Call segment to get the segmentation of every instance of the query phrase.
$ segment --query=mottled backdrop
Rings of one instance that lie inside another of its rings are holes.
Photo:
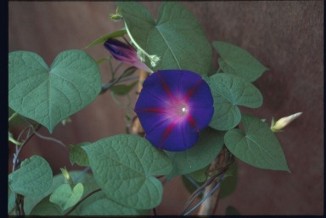
[[[254,168],[239,162],[239,177],[237,189],[232,196],[220,200],[217,214],[224,214],[227,205],[235,206],[241,214],[252,215],[257,214],[282,215],[318,215],[323,214],[324,172],[323,120],[323,1],[246,1],[212,2],[181,2],[197,17],[209,39],[226,41],[244,47],[271,69],[255,83],[264,94],[264,104],[261,109],[250,112],[270,120],[273,116],[277,118],[300,111],[304,114],[283,132],[278,134],[288,161],[292,173],[267,171]],[[9,2],[9,50],[29,50],[38,53],[50,64],[55,56],[64,49],[82,48],[95,38],[122,27],[121,23],[114,23],[108,19],[108,15],[116,10],[113,2]],[[112,99],[108,92],[80,112],[71,117],[73,122],[66,126],[58,126],[52,135],[67,144],[96,140],[103,137],[125,132],[124,113]],[[24,152],[25,157],[34,152],[45,156],[55,171],[69,163],[66,151],[55,143],[35,138],[30,143],[29,151]],[[189,195],[182,186],[180,179],[175,179],[166,185],[162,205],[157,209],[158,214],[178,214],[182,211],[184,203]],[[88,50],[95,59],[106,55],[106,51],[100,46]],[[156,15],[159,2],[145,2],[151,11]],[[109,80],[108,69],[103,66],[103,81]],[[47,130],[41,129],[42,135],[48,135]]]

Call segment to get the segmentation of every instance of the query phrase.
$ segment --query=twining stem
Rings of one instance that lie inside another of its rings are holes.
[[[229,166],[233,163],[234,159],[232,156],[230,159],[227,149],[223,149],[219,155],[211,164],[209,170],[210,172],[219,171],[223,168],[223,173],[227,170]],[[219,187],[215,192],[202,203],[198,213],[198,215],[211,215],[215,213],[218,205],[220,189]],[[218,180],[215,180],[205,188],[204,195],[205,196],[209,193],[211,193],[214,188],[218,186],[220,187],[220,183],[221,183],[223,178],[222,178]]]
[[[27,135],[24,141],[19,146],[17,145],[15,146],[16,148],[13,159],[12,173],[13,172],[18,168],[19,168],[20,164],[19,156],[22,150],[26,144],[27,144],[34,134],[41,126],[38,124],[35,129],[33,125],[28,126],[27,128],[23,130],[24,133],[27,129],[28,131]],[[24,196],[16,193],[16,198],[15,202],[16,206],[16,211],[18,214],[19,215],[23,216],[25,215],[24,208]],[[20,139],[23,133],[21,133],[18,138],[20,142]],[[33,129],[32,130],[32,131],[29,130]]]
[[[15,205],[16,203],[16,210],[18,213],[18,215],[23,216],[25,215],[24,208],[24,196],[19,194],[16,194]]]
[[[22,131],[25,132],[27,130],[29,130],[28,133],[24,141],[18,147],[16,144],[16,149],[14,154],[13,161],[12,172],[14,172],[19,166],[19,156],[21,152],[24,147],[32,137],[35,133],[41,126],[38,124],[34,130],[34,126],[31,125],[29,126],[25,129]],[[22,133],[18,136],[20,142],[20,138],[22,135]],[[31,128],[32,130],[31,132],[30,130]]]
[[[66,216],[67,216],[74,210],[84,201],[89,197],[98,192],[102,190],[100,189],[101,188],[97,189],[89,193],[85,196],[76,204],[68,211],[63,215]]]
[[[111,79],[109,82],[108,82],[102,85],[101,91],[100,94],[104,94],[107,91],[113,86],[118,83],[123,82],[129,81],[131,80],[135,80],[139,78],[137,77],[126,77],[130,75],[127,74],[130,74],[130,71],[133,72],[137,69],[132,69],[135,67],[131,67],[129,68],[123,72],[121,76],[115,79],[113,75]]]
[[[67,146],[61,141],[57,139],[51,137],[47,137],[42,135],[39,133],[38,134],[35,130],[34,134],[38,137],[42,139],[55,142],[63,147],[67,149]]]

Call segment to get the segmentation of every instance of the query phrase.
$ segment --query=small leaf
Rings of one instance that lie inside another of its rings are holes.
[[[225,213],[227,214],[225,215],[240,215],[239,211],[234,207],[232,206],[228,206],[226,209]]]
[[[120,96],[128,94],[132,89],[138,82],[139,81],[136,81],[128,85],[122,84],[116,85],[111,88],[111,91],[116,95],[122,95]]]
[[[9,175],[9,186],[13,192],[18,193],[25,196],[36,196],[41,195],[48,190],[51,186],[53,177],[51,168],[46,160],[39,156],[34,155],[34,156],[24,160],[21,164],[20,168]]]
[[[236,126],[240,122],[241,118],[241,113],[238,106],[234,105],[226,99],[219,95],[213,95],[214,101],[214,112],[213,117],[209,125],[211,127],[217,130],[227,130],[232,128]]]
[[[261,76],[264,72],[269,69],[264,66],[255,58],[251,54],[245,50],[239,47],[225,42],[217,41],[213,42],[213,46],[217,51],[221,58],[219,58],[218,62],[223,72],[233,74],[238,76],[250,82],[254,81]]]
[[[150,55],[155,55],[160,58],[153,71],[167,69],[187,69],[204,75],[208,74],[211,66],[212,48],[203,31],[199,23],[193,15],[184,7],[180,4],[175,2],[165,2],[160,6],[158,19],[154,20],[147,8],[137,2],[119,2],[118,6],[122,15],[131,37],[139,47]],[[150,60],[146,59],[148,67],[151,63]]]
[[[28,215],[29,215],[33,208],[33,215],[34,215],[57,215],[56,214],[48,214],[46,213],[47,207],[50,211],[59,211],[58,215],[61,215],[62,211],[59,206],[50,202],[49,201],[49,197],[46,196],[48,196],[61,185],[66,183],[66,181],[62,173],[59,174],[53,177],[53,181],[52,185],[48,191],[43,193],[42,195],[35,197],[31,197],[29,196],[25,198],[24,205],[24,210],[27,216]],[[84,187],[84,193],[83,197],[87,194],[96,189],[99,188],[94,179],[92,175],[88,173],[85,173],[85,171],[70,171],[69,174],[74,183],[82,183]],[[43,206],[45,209],[45,211],[43,211]],[[41,211],[41,213],[39,214],[38,213]]]
[[[152,176],[165,175],[171,171],[172,166],[170,161],[163,152],[156,149],[145,139],[141,137],[133,135],[126,135],[122,134],[99,140],[89,145],[83,147],[87,153],[92,171],[97,182],[109,199],[125,206],[140,209],[149,209],[155,207],[161,202],[162,194],[162,185],[160,181]]]
[[[63,184],[58,187],[51,195],[49,201],[58,205],[63,209],[61,210],[65,210],[75,205],[81,198],[83,194],[84,190],[83,184],[81,183],[79,183],[75,185],[73,189],[71,188],[69,184]]]
[[[230,74],[222,73],[218,73],[206,79],[211,89],[214,100],[214,114],[210,126],[218,130],[228,130],[233,128],[238,125],[241,119],[241,114],[239,109],[237,105],[241,106],[245,106],[251,108],[256,108],[262,106],[263,98],[260,92],[255,86],[248,82],[236,76]]]
[[[32,119],[45,126],[51,132],[58,123],[73,114],[79,111],[92,102],[97,96],[101,89],[101,81],[99,69],[96,63],[86,52],[79,50],[70,50],[60,53],[55,59],[50,69],[41,57],[35,53],[26,51],[20,51],[10,52],[9,57],[9,106],[18,113],[28,118]]]
[[[71,164],[76,164],[80,166],[89,166],[89,163],[88,158],[86,153],[82,147],[83,146],[91,143],[87,142],[86,142],[76,145],[71,145],[67,148],[69,148],[69,157]]]
[[[246,163],[258,168],[276,170],[280,170],[289,171],[285,157],[282,149],[280,144],[278,140],[267,124],[263,122],[259,119],[252,116],[246,115],[242,115],[242,124],[245,130],[236,129],[232,129],[227,132],[224,137],[225,143],[230,152],[238,158]]]
[[[90,44],[85,47],[86,49],[92,47],[96,45],[101,44],[103,45],[108,39],[113,38],[121,37],[125,35],[126,34],[126,30],[124,29],[120,29],[122,30],[115,31],[115,32],[104,35],[91,42]]]
[[[198,182],[202,183],[203,182],[207,180],[208,174],[208,170],[210,166],[211,165],[207,165],[207,166],[203,168],[193,172],[189,174],[188,175],[192,177],[192,178]]]
[[[236,163],[233,163],[226,172],[223,179],[221,184],[219,196],[220,198],[224,198],[228,196],[234,192],[236,188],[237,182],[237,167]]]
[[[171,160],[173,164],[173,171],[167,176],[168,180],[175,176],[186,174],[196,171],[205,167],[218,155],[222,148],[224,143],[223,138],[224,133],[213,130],[214,129],[206,128],[201,134],[197,143],[191,148],[185,151],[179,152],[166,152]]]
[[[30,215],[47,216],[60,216],[64,214],[62,210],[61,210],[59,206],[49,201],[49,197],[47,197],[43,199],[31,210]]]

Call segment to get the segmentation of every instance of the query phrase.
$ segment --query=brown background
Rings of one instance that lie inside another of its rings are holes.
[[[239,177],[237,189],[231,196],[220,201],[217,214],[223,214],[227,205],[234,205],[242,214],[251,215],[255,214],[314,215],[323,214],[323,169],[324,155],[323,146],[323,6],[323,1],[303,1],[233,2],[181,2],[197,17],[209,39],[227,41],[247,49],[271,70],[255,83],[264,95],[264,104],[261,109],[254,111],[255,114],[270,120],[273,116],[277,118],[297,112],[302,111],[304,115],[283,132],[278,134],[288,161],[292,173],[279,172],[260,170],[239,162]],[[121,23],[114,23],[106,17],[115,11],[114,2],[9,2],[9,50],[28,50],[39,53],[49,64],[59,52],[68,49],[81,48],[99,36],[121,28]],[[77,114],[71,117],[73,122],[67,126],[58,126],[52,136],[67,144],[88,141],[94,141],[100,138],[125,132],[123,120],[124,112],[113,101],[108,92]],[[67,152],[57,144],[34,137],[28,148],[29,152],[24,152],[25,156],[35,153],[44,155],[51,164],[55,172],[65,165],[69,166]],[[188,195],[178,178],[166,185],[162,204],[158,209],[158,214],[179,214]],[[87,50],[96,60],[108,53],[100,46]],[[145,3],[154,13],[159,3],[155,2],[151,3]],[[103,81],[108,79],[108,70],[103,66]],[[41,133],[48,136],[47,131],[42,128]]]

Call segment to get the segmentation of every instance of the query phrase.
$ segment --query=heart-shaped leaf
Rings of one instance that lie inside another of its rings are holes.
[[[153,176],[168,174],[172,170],[172,165],[165,153],[156,149],[145,139],[141,137],[133,135],[126,135],[122,134],[102,139],[89,145],[83,147],[87,153],[91,169],[98,184],[109,198],[118,203],[126,206],[138,209],[149,209],[155,207],[161,202],[162,194],[162,183]]]
[[[256,108],[262,106],[263,98],[260,92],[255,86],[239,77],[224,73],[217,73],[206,79],[211,89],[214,100],[214,114],[210,126],[218,130],[228,130],[233,128],[238,125],[241,119],[241,114],[239,109],[237,105],[241,106],[245,106],[251,108]]]
[[[35,155],[25,160],[22,163],[20,168],[9,175],[9,186],[12,191],[20,194],[26,196],[37,196],[41,195],[48,190],[51,186],[53,177],[51,168],[46,160],[40,156]]]
[[[225,42],[219,41],[215,41],[217,42],[213,42],[213,46],[217,51],[220,56],[218,61],[219,65],[223,72],[233,74],[238,76],[250,82],[254,81],[261,76],[264,72],[269,69],[263,65],[247,51],[237,46]]]
[[[157,55],[160,59],[153,71],[160,69],[186,69],[205,75],[207,75],[211,67],[211,63],[212,49],[210,44],[203,32],[200,25],[194,16],[180,4],[175,2],[166,2],[161,5],[158,19],[155,21],[148,10],[142,5],[136,2],[119,2],[118,6],[128,29],[130,35],[137,44],[150,55]],[[147,65],[150,66],[150,61],[147,60]]]
[[[91,196],[81,203],[76,209],[74,214],[85,216],[102,216],[107,215],[105,216],[122,215],[140,215],[140,211],[136,210],[136,209],[123,206],[107,198],[103,191],[100,191]]]
[[[63,215],[63,210],[60,206],[49,201],[50,196],[58,187],[67,182],[62,173],[53,177],[53,182],[51,188],[46,192],[39,196],[35,197],[26,197],[24,203],[24,210],[27,215]],[[94,177],[90,174],[83,171],[70,171],[69,174],[73,182],[78,183],[82,183],[84,188],[84,192],[83,197],[84,197],[91,192],[99,188],[95,181]],[[74,211],[77,210],[78,206]],[[80,204],[82,204],[86,201],[82,201],[84,202]]]
[[[80,200],[82,196],[84,191],[84,187],[82,183],[79,183],[75,185],[73,189],[71,187],[69,184],[63,184],[58,187],[51,195],[49,199],[49,201],[58,205],[63,209],[61,210],[65,210],[73,206]]]
[[[175,176],[187,174],[196,171],[205,167],[211,163],[221,150],[224,144],[224,140],[223,139],[224,133],[208,128],[206,128],[200,135],[199,141],[190,149],[180,152],[166,152],[171,160],[173,164],[173,169],[171,173],[166,177],[170,179]]]
[[[280,170],[289,171],[285,157],[279,141],[266,123],[255,117],[247,115],[243,115],[241,123],[242,123],[244,130],[236,129],[232,129],[227,132],[224,137],[225,143],[230,152],[238,158],[243,161],[249,164],[258,168],[276,170]]]
[[[61,53],[56,57],[50,68],[47,65],[41,57],[33,52],[23,51],[17,51],[9,53],[9,106],[18,113],[24,116],[34,120],[43,125],[51,132],[58,123],[73,114],[77,112],[93,101],[101,90],[101,80],[98,67],[95,61],[86,53],[80,50],[69,50]]]

